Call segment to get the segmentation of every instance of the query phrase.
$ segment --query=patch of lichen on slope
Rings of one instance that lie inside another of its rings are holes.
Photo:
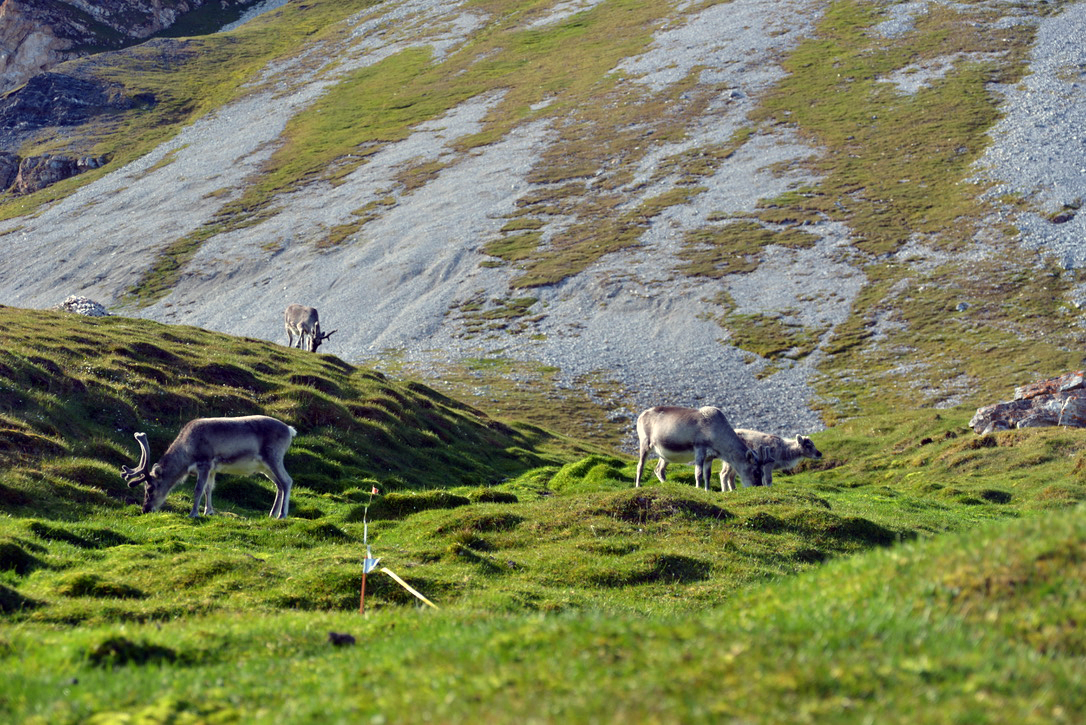
[[[910,31],[896,37],[885,37],[875,27],[886,18],[880,5],[849,1],[832,3],[813,37],[803,42],[783,63],[789,75],[764,99],[754,117],[762,123],[787,125],[809,139],[822,153],[805,162],[819,178],[819,184],[764,203],[764,207],[816,212],[824,218],[849,223],[860,250],[875,255],[893,251],[916,234],[932,235],[938,244],[954,246],[972,238],[985,210],[976,198],[983,189],[962,183],[988,142],[987,133],[998,117],[998,99],[989,84],[1013,82],[1022,76],[1035,31],[1030,24],[1000,27],[992,10],[981,7],[930,5]],[[940,60],[953,62],[949,71],[908,95],[886,80],[891,74]]]
[[[869,282],[853,302],[851,316],[820,343],[825,357],[818,386],[827,423],[842,416],[924,405],[991,402],[1025,379],[1056,373],[1081,364],[1082,331],[1070,321],[1065,298],[1071,282],[1040,255],[1018,248],[1014,228],[989,228],[992,210],[979,198],[985,187],[967,182],[997,120],[1000,99],[990,85],[1016,82],[1024,73],[1036,27],[1027,21],[1008,28],[998,23],[995,11],[981,5],[929,4],[906,34],[886,38],[875,27],[886,18],[884,5],[848,1],[831,3],[813,35],[783,61],[789,74],[762,102],[752,119],[764,126],[783,126],[808,139],[821,153],[801,163],[819,179],[819,183],[762,201],[755,217],[779,230],[819,219],[846,223],[852,233],[856,252],[849,261],[861,267]],[[892,74],[939,62],[949,63],[948,71],[909,95],[887,81]],[[1031,3],[1024,9],[1034,17],[1056,12],[1063,3]],[[988,248],[987,260],[955,256],[975,243]],[[747,253],[742,272],[757,268],[757,257]],[[945,261],[925,258],[925,248]],[[757,341],[748,341],[745,349],[758,349]]]

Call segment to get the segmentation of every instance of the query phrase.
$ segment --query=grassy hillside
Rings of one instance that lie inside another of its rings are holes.
[[[72,518],[82,516],[87,508],[116,510],[130,503],[130,492],[118,477],[119,467],[139,457],[132,432],[147,431],[153,454],[161,456],[183,423],[195,417],[267,414],[287,420],[300,432],[291,447],[292,473],[300,491],[298,516],[317,515],[324,499],[346,500],[376,484],[388,493],[451,486],[490,486],[534,466],[564,461],[562,451],[585,452],[589,449],[527,425],[509,426],[418,383],[392,383],[379,373],[357,369],[330,355],[311,355],[271,343],[121,317],[89,318],[65,313],[0,307],[0,320],[7,342],[0,356],[0,459],[4,467],[0,497],[6,511]],[[255,492],[223,492],[225,497],[245,500]]]
[[[1074,430],[1035,429],[978,437],[964,427],[969,410],[908,412],[849,421],[815,437],[826,457],[767,488],[725,493],[694,490],[690,468],[676,465],[670,482],[633,489],[633,460],[600,453],[532,427],[496,420],[414,383],[392,381],[340,361],[261,342],[143,321],[0,309],[8,344],[0,359],[0,506],[0,665],[9,675],[0,686],[0,718],[14,722],[286,720],[355,722],[360,718],[513,721],[651,720],[935,720],[1073,722],[1085,715],[1082,636],[1086,435]],[[216,491],[221,516],[190,520],[191,482],[174,490],[163,512],[141,516],[117,469],[136,455],[131,430],[146,429],[158,453],[183,421],[196,415],[275,414],[300,430],[285,462],[296,481],[294,518],[268,520],[273,486],[261,478],[224,477]],[[368,577],[366,618],[357,614],[364,537],[380,560],[440,607],[427,610],[384,573]],[[328,644],[328,631],[351,633],[358,644],[341,648]]]

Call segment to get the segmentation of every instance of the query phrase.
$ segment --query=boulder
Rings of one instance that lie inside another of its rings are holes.
[[[64,300],[64,302],[59,305],[59,309],[77,314],[94,317],[102,317],[110,314],[103,305],[84,296],[71,295]]]
[[[46,155],[21,159],[17,155],[0,151],[0,192],[7,191],[16,195],[32,193],[52,184],[88,170],[98,168],[109,162],[109,156],[91,156],[75,158],[64,156]]]
[[[10,188],[11,192],[15,194],[28,194],[75,175],[80,171],[76,160],[69,157],[46,155],[25,158],[21,161],[16,178]]]
[[[969,424],[977,434],[986,434],[993,431],[1017,428],[1050,426],[1086,427],[1086,371],[1079,370],[1057,377],[1036,382],[1016,388],[1013,400],[982,407],[978,409]]]

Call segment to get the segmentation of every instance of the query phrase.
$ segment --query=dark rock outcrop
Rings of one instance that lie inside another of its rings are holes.
[[[969,423],[976,433],[985,434],[993,431],[1017,428],[1053,426],[1086,427],[1086,372],[1081,370],[1016,388],[1013,400],[979,408]]]
[[[0,97],[0,130],[18,132],[53,126],[72,126],[84,123],[93,117],[101,114],[126,110],[139,103],[147,103],[154,100],[148,97],[130,98],[119,85],[57,73],[47,72],[35,76],[23,86]]]
[[[161,0],[0,0],[0,93],[17,87],[32,77],[64,61],[104,50],[121,48],[143,40],[172,26],[184,15],[211,3],[211,0],[175,0],[168,2]],[[251,4],[254,0],[213,0],[222,6]]]
[[[123,111],[141,103],[154,102],[148,97],[129,98],[118,85],[72,75],[47,72],[34,77],[22,87],[0,97],[0,146],[17,147],[15,140],[39,129],[79,125],[101,115]],[[105,157],[77,157],[50,155],[22,158],[9,151],[0,151],[0,192],[7,191],[16,194],[27,194],[105,163]]]
[[[16,154],[0,151],[0,191],[8,189],[14,182],[18,174],[20,159]]]
[[[85,171],[103,165],[107,160],[103,157],[95,157],[73,158],[65,156],[45,155],[21,159],[17,174],[7,190],[14,194],[28,194]]]

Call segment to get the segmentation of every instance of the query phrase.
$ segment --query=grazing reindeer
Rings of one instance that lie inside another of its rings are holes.
[[[765,467],[763,471],[763,485],[768,486],[772,485],[772,473],[775,469],[790,470],[803,458],[819,459],[823,456],[810,438],[805,436],[798,436],[792,440],[783,439],[779,436],[746,429],[736,429],[736,433],[750,449],[770,450],[772,458],[772,464]],[[734,490],[735,473],[726,462],[721,472],[722,481],[726,484],[728,490]]]
[[[634,486],[639,486],[646,459],[651,448],[661,458],[653,471],[661,482],[666,481],[666,469],[669,462],[695,463],[695,484],[708,490],[712,460],[718,457],[737,471],[744,485],[749,486],[763,485],[763,466],[772,465],[765,450],[761,455],[747,447],[737,435],[719,408],[707,406],[699,409],[680,407],[653,407],[642,412],[637,419],[637,430],[639,441],[639,458]],[[720,489],[725,490],[723,474]]]
[[[138,431],[134,436],[141,447],[141,459],[136,468],[122,467],[122,476],[130,488],[142,482],[146,485],[142,513],[158,510],[170,491],[195,470],[197,474],[194,502],[190,517],[197,517],[201,498],[205,498],[204,515],[213,515],[212,496],[216,473],[243,474],[262,473],[275,483],[277,490],[270,517],[287,518],[292,480],[283,465],[284,456],[296,433],[294,428],[274,418],[255,415],[235,418],[203,418],[190,421],[181,430],[166,452],[153,467],[148,468],[150,449],[146,434]]]
[[[318,312],[315,308],[290,303],[285,310],[284,315],[285,328],[288,335],[288,347],[293,347],[293,336],[298,335],[298,349],[305,349],[311,352],[316,352],[321,342],[330,337],[337,330],[327,333],[321,333]]]

